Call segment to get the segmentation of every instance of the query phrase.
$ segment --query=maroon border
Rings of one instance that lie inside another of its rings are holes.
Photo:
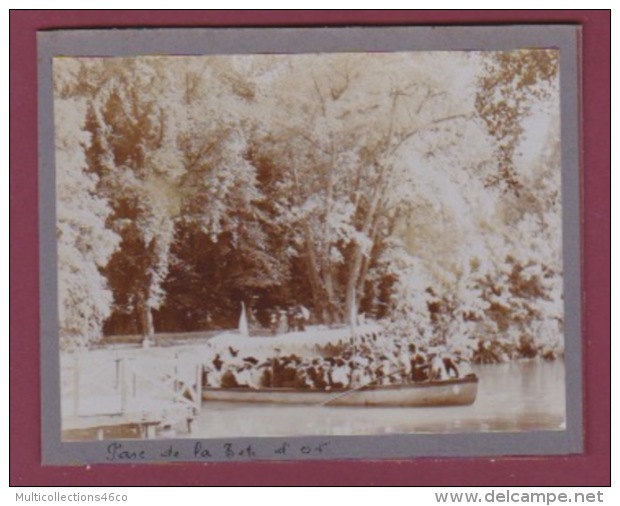
[[[571,10],[323,11],[60,11],[56,10],[12,11],[10,17],[10,392],[10,485],[285,485],[407,485],[510,486],[519,485],[610,486],[610,200],[610,70],[611,12],[606,10]],[[37,184],[36,30],[49,28],[131,26],[286,26],[456,24],[482,24],[536,23],[575,23],[583,26],[583,179],[584,305],[585,451],[584,455],[552,457],[419,459],[410,461],[336,461],[280,463],[231,463],[123,466],[41,467],[40,434],[39,362]]]

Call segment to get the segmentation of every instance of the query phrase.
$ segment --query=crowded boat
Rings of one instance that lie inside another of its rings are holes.
[[[327,391],[372,386],[404,385],[464,378],[473,375],[470,365],[459,349],[452,351],[437,347],[428,347],[389,338],[382,334],[373,332],[317,347],[313,356],[301,356],[295,353],[283,353],[281,349],[276,347],[270,350],[255,350],[247,354],[232,346],[211,349],[203,368],[203,384],[209,388],[290,389],[306,389]]]

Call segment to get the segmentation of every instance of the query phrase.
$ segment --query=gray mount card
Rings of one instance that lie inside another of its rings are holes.
[[[42,453],[44,464],[353,459],[577,454],[583,451],[580,253],[580,29],[570,25],[524,26],[66,30],[38,32]]]

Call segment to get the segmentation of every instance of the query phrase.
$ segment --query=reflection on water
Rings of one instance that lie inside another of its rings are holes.
[[[565,375],[564,362],[558,361],[549,363],[534,361],[511,364],[477,366],[476,371],[480,379],[477,401],[471,406],[416,408],[362,408],[311,406],[251,405],[211,402],[203,404],[202,413],[194,423],[194,430],[188,436],[198,438],[215,438],[257,436],[348,435],[362,435],[396,433],[429,433],[497,431],[559,430],[565,428]]]

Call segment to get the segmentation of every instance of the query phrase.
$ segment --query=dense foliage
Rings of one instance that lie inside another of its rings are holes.
[[[534,50],[502,53],[426,53],[106,58],[57,58],[54,63],[56,117],[60,314],[63,347],[89,343],[103,335],[200,330],[235,327],[244,301],[255,326],[267,325],[269,311],[300,303],[311,309],[315,323],[349,323],[360,313],[385,322],[392,334],[427,343],[460,346],[481,357],[554,356],[562,352],[562,322],[559,123],[557,53]]]

